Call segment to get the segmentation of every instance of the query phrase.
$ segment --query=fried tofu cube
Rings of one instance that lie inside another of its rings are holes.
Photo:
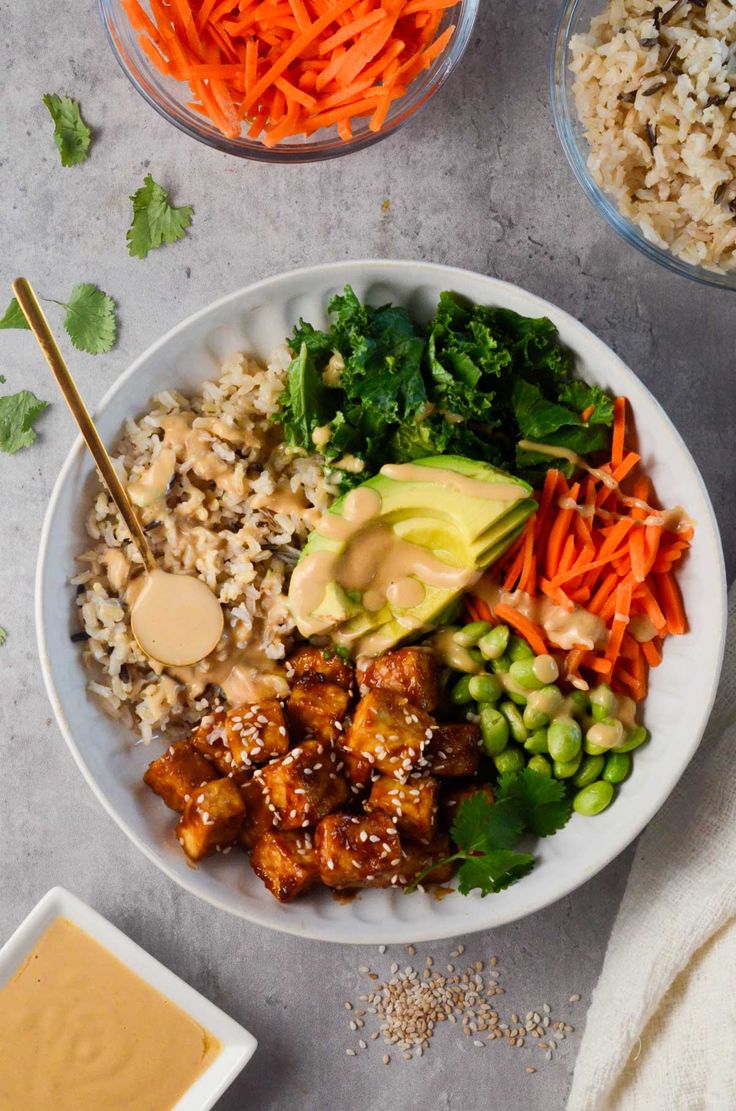
[[[476,775],[480,759],[481,733],[480,728],[473,723],[439,725],[434,733],[426,754],[431,774],[440,777],[455,777]]]
[[[230,778],[224,778],[211,781],[189,800],[176,827],[177,837],[185,853],[192,861],[196,862],[232,844],[238,836],[245,814],[245,803],[240,789]]]
[[[428,844],[402,839],[402,859],[399,868],[399,883],[403,886],[411,882],[430,866],[435,865],[420,882],[424,884],[447,883],[453,876],[453,863],[444,861],[451,853],[449,838],[445,835],[439,835]]]
[[[372,764],[368,759],[344,747],[339,749],[339,761],[344,764],[344,770],[351,787],[352,795],[362,795],[370,785],[372,771]]]
[[[395,825],[387,815],[377,812],[363,816],[356,816],[343,813],[330,814],[319,823],[315,837],[321,881],[330,888],[382,887],[389,886],[392,876],[397,875],[402,858],[400,838]]]
[[[343,723],[346,717],[350,703],[350,693],[338,684],[314,677],[301,679],[292,689],[287,704],[289,727],[296,740],[309,739],[313,738],[331,744],[343,735]]]
[[[181,813],[195,791],[208,782],[219,777],[218,769],[187,741],[178,741],[170,746],[164,754],[151,762],[143,776],[144,781],[171,809]]]
[[[459,806],[465,801],[480,791],[492,805],[494,797],[491,787],[487,784],[474,783],[469,785],[451,788],[443,794],[441,802],[441,810],[442,816],[447,824],[451,825],[457,814]]]
[[[433,719],[403,696],[389,690],[375,689],[364,696],[358,704],[345,740],[345,747],[368,761],[375,770],[404,782],[413,770],[424,766],[423,752],[437,727]]]
[[[222,776],[233,778],[237,782],[242,782],[250,778],[251,770],[247,768],[237,768],[227,743],[227,711],[223,708],[218,708],[205,716],[191,735],[189,743],[217,767]]]
[[[279,701],[272,699],[251,705],[245,704],[232,709],[226,715],[225,724],[226,736],[223,744],[229,749],[234,767],[245,768],[264,763],[289,751],[289,740],[284,713]]]
[[[301,648],[294,653],[286,663],[287,676],[292,681],[296,681],[306,677],[320,676],[323,680],[337,684],[348,691],[352,690],[354,678],[354,668],[333,651],[308,645]]]
[[[273,809],[274,823],[279,830],[290,830],[316,825],[323,817],[343,804],[349,795],[349,787],[343,774],[337,770],[338,757],[331,747],[317,741],[307,741],[292,750],[284,757],[274,761],[255,773],[255,778],[263,785],[267,802]]]
[[[264,834],[274,829],[275,814],[270,808],[263,785],[258,778],[253,778],[241,787],[241,791],[245,804],[245,817],[239,835],[239,841],[246,850],[251,850]]]
[[[357,660],[357,675],[361,693],[365,694],[370,689],[390,690],[405,696],[415,705],[429,713],[433,713],[438,707],[440,700],[439,674],[436,662],[430,649],[421,647],[404,647],[374,658],[362,657]]]
[[[435,833],[439,786],[437,780],[430,777],[412,778],[406,783],[402,784],[392,777],[383,776],[374,782],[368,799],[364,805],[367,812],[381,811],[393,818],[402,838],[406,837],[419,841],[429,841]]]
[[[311,834],[305,831],[276,831],[264,834],[257,842],[250,855],[251,864],[255,872],[275,898],[281,902],[287,902],[304,893],[320,879],[316,852]]]

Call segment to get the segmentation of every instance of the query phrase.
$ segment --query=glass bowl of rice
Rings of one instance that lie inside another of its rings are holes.
[[[221,152],[242,158],[271,163],[307,163],[336,158],[370,146],[392,134],[412,119],[442,87],[460,62],[469,44],[481,0],[459,0],[442,10],[437,30],[437,38],[452,25],[455,29],[448,43],[424,70],[409,83],[405,93],[393,100],[379,131],[371,131],[369,115],[353,118],[351,138],[341,139],[336,126],[322,127],[309,136],[295,135],[269,148],[259,138],[248,137],[249,118],[244,121],[242,135],[226,135],[197,108],[195,96],[187,81],[164,75],[151,59],[152,50],[146,36],[133,27],[127,12],[132,6],[124,0],[97,0],[97,7],[113,53],[126,76],[143,99],[165,119],[187,135]],[[149,0],[139,0],[146,17],[153,10],[170,11],[165,5],[152,5]],[[223,7],[237,11],[237,0],[232,0],[232,5]],[[210,11],[216,6],[210,2],[201,8]]]
[[[736,291],[736,6],[724,0],[565,0],[558,22],[551,68],[551,89],[554,120],[564,150],[581,188],[615,231],[648,257],[673,272],[708,285]]]

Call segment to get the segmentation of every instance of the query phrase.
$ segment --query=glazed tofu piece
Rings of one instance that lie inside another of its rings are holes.
[[[186,741],[178,741],[170,746],[164,754],[151,762],[143,776],[144,782],[173,810],[181,813],[195,791],[212,780],[219,778],[219,773],[212,763]]]
[[[319,880],[319,869],[312,835],[305,831],[275,831],[264,834],[257,842],[250,855],[251,864],[255,872],[275,898],[281,902],[287,902],[304,893]]]
[[[398,878],[398,869],[402,860],[400,839],[395,825],[387,815],[377,812],[361,816],[355,816],[344,813],[330,814],[319,823],[315,837],[321,881],[331,888],[381,887],[390,886],[394,874]]]
[[[185,853],[192,861],[197,862],[217,851],[229,846],[235,841],[241,828],[245,813],[245,803],[240,789],[230,778],[224,778],[211,781],[189,800],[176,827],[177,837]]]
[[[369,812],[380,811],[395,819],[395,823],[402,838],[407,837],[417,841],[429,842],[435,833],[439,788],[437,780],[430,777],[412,778],[406,783],[401,783],[392,777],[383,776],[374,782],[364,809]]]
[[[227,713],[224,708],[218,708],[205,716],[191,735],[190,740],[192,746],[214,764],[222,776],[228,776],[238,783],[244,782],[251,777],[251,768],[237,766],[227,743]]]
[[[226,714],[224,743],[231,755],[233,766],[239,769],[265,763],[288,752],[289,740],[284,713],[280,702],[273,699],[250,705],[246,704],[232,709]]]
[[[290,657],[286,664],[287,677],[294,682],[306,677],[311,679],[315,676],[319,676],[324,680],[339,685],[348,691],[352,690],[354,678],[354,667],[329,649],[323,649],[309,645],[301,648]]]
[[[347,748],[343,747],[338,750],[339,762],[344,764],[344,772],[350,784],[351,793],[356,796],[364,795],[370,786],[372,771],[372,763],[366,758],[355,753]]]
[[[350,694],[345,688],[335,683],[315,677],[301,679],[292,689],[287,704],[289,728],[295,740],[314,739],[330,744],[339,739],[343,733],[343,723],[346,717],[350,703]]]
[[[481,733],[480,728],[473,723],[439,725],[436,730],[426,753],[432,776],[453,777],[476,775],[480,759]]]
[[[307,741],[293,749],[284,757],[272,762],[255,773],[254,778],[262,784],[268,805],[273,808],[275,826],[282,830],[292,830],[316,825],[322,818],[343,804],[349,796],[349,787],[344,775],[336,769],[339,762],[337,754],[329,746],[317,741]]]
[[[345,747],[369,762],[374,770],[402,781],[406,780],[412,771],[425,766],[423,753],[437,727],[433,719],[404,696],[388,690],[377,689],[369,691],[359,702],[346,735]]]
[[[402,839],[402,859],[399,869],[399,884],[405,885],[411,882],[432,864],[437,864],[422,880],[422,884],[447,883],[453,876],[453,864],[449,862],[439,863],[451,853],[449,838],[445,835],[438,835],[428,844],[420,843]]]
[[[491,805],[494,801],[494,796],[491,787],[487,784],[480,784],[476,783],[465,786],[453,787],[444,792],[441,801],[441,815],[449,827],[454,820],[460,804],[479,792],[483,793]]]
[[[246,850],[251,850],[264,834],[274,829],[275,815],[268,802],[264,787],[258,778],[253,778],[241,787],[241,793],[245,803],[245,817],[239,833],[239,841]]]
[[[415,705],[429,713],[433,713],[438,707],[440,700],[439,678],[437,665],[430,649],[419,647],[404,647],[374,658],[362,657],[357,660],[356,671],[361,693],[365,694],[370,689],[390,690],[405,696]]]

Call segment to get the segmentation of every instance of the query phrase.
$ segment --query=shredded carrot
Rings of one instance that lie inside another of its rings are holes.
[[[521,634],[535,653],[540,654],[546,654],[547,648],[543,634],[540,628],[523,615],[516,609],[500,602],[495,608],[495,616],[513,627]]]
[[[623,461],[625,434],[626,410],[626,399],[623,397],[617,397],[614,403],[614,415],[612,441],[611,456],[612,465],[616,467]]]
[[[146,56],[162,74],[189,83],[192,95],[189,105],[230,138],[245,133],[270,147],[295,135],[309,136],[319,129],[335,126],[342,141],[351,139],[356,121],[369,116],[368,131],[378,132],[385,128],[394,103],[406,94],[409,84],[445,50],[456,28],[447,24],[446,11],[455,6],[457,0],[149,0],[150,15],[139,0],[122,0],[124,10]]]

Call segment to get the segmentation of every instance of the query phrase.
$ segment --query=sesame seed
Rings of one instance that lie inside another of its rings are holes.
[[[347,1049],[346,1050],[346,1055],[354,1057],[356,1056],[356,1051],[350,1048],[349,1048]]]

